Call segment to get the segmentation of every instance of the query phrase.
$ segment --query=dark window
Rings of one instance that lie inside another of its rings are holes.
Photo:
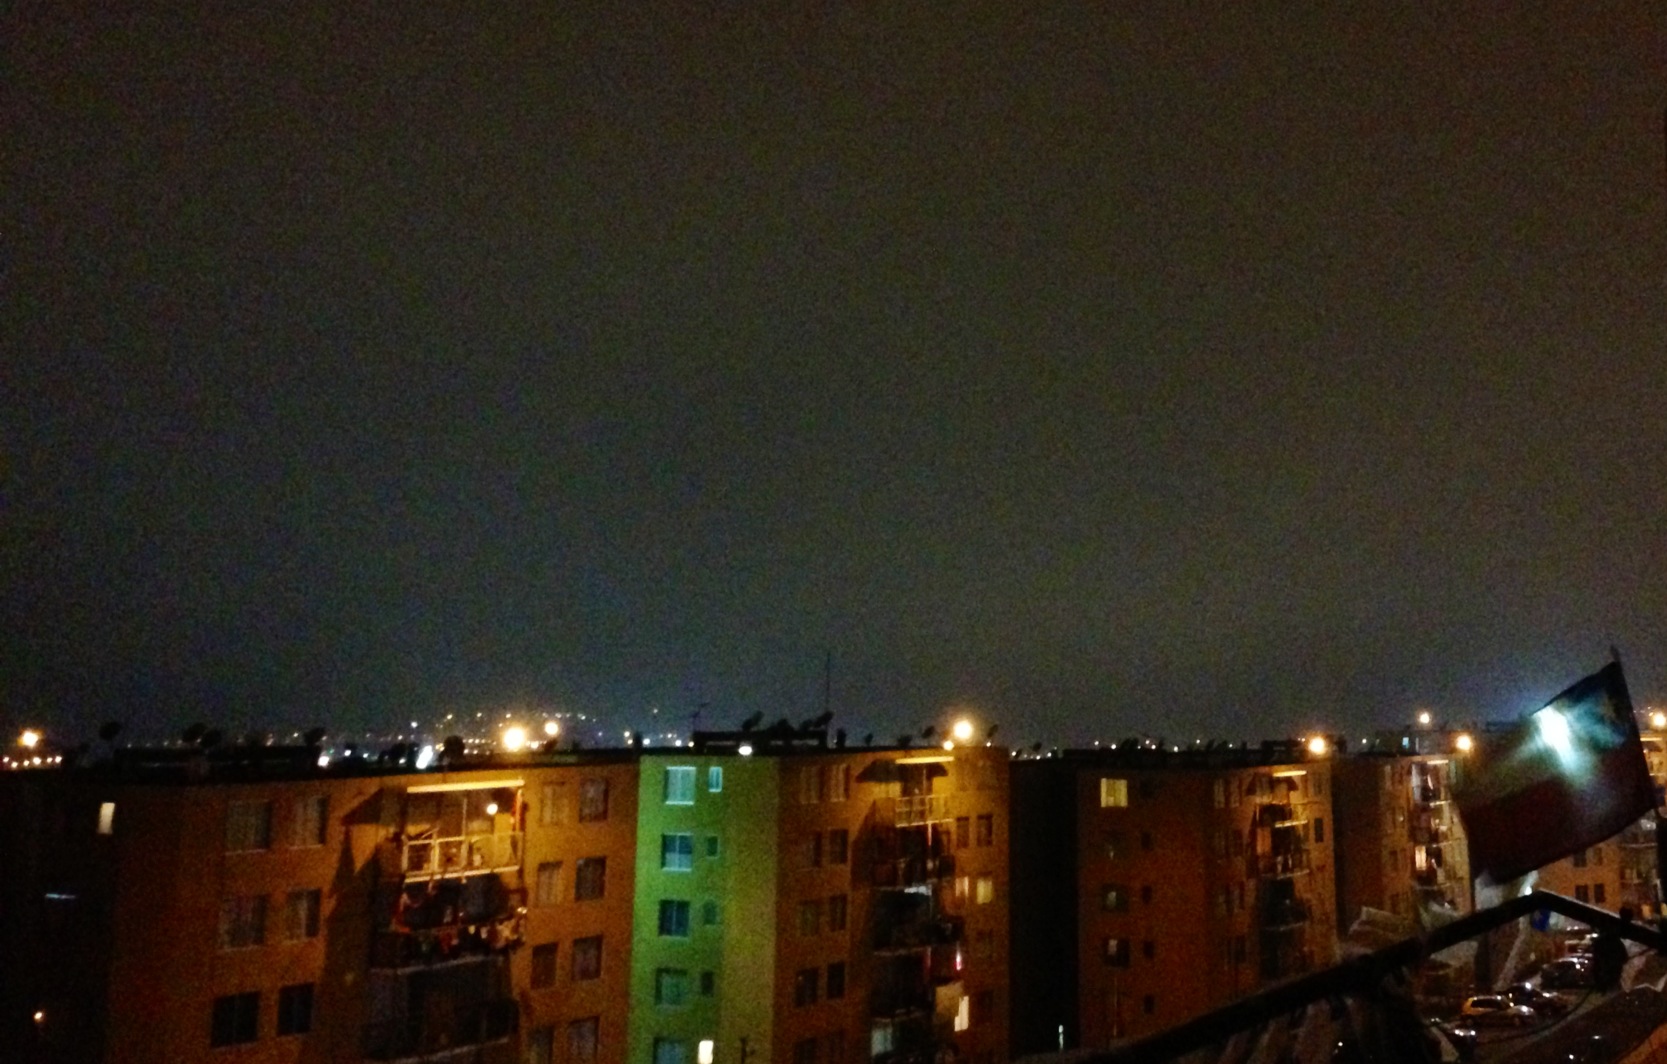
[[[1140,842],[1142,850],[1149,851],[1153,849],[1153,838],[1150,832],[1142,831],[1140,835]]]
[[[828,931],[846,931],[848,919],[848,898],[846,894],[832,896],[828,899],[827,912],[827,921]]]
[[[606,857],[589,857],[580,859],[576,862],[575,883],[575,897],[576,901],[595,900],[604,898],[605,888]]]
[[[993,814],[981,814],[977,817],[976,826],[976,846],[985,847],[993,845]]]
[[[836,962],[828,965],[826,980],[826,997],[830,1000],[843,998],[845,993],[846,971],[846,966],[844,962]]]
[[[554,1038],[555,1032],[553,1026],[542,1026],[530,1031],[527,1038],[524,1060],[526,1064],[554,1064]]]
[[[980,1025],[990,1023],[994,1017],[994,1007],[995,999],[994,992],[989,990],[983,990],[978,992],[973,996],[969,1021],[973,1025]]]
[[[705,970],[700,973],[700,992],[702,996],[712,996],[715,992],[715,973],[710,970]]]
[[[279,1036],[302,1034],[310,1032],[313,1011],[314,983],[302,983],[282,987],[279,992],[277,1015],[277,1032]]]
[[[226,851],[231,852],[265,851],[270,848],[271,803],[264,801],[238,801],[229,804],[226,826]]]
[[[608,780],[601,778],[581,780],[578,821],[583,822],[605,821],[608,816]]]
[[[706,857],[714,859],[719,857],[720,849],[719,837],[715,835],[711,835],[706,837]]]
[[[593,1016],[574,1021],[568,1024],[568,1056],[569,1064],[593,1064],[597,1057],[599,1038],[599,1016]]]
[[[266,915],[266,898],[263,894],[222,899],[219,926],[219,945],[221,949],[240,949],[263,945]]]
[[[1572,859],[1573,868],[1585,868],[1588,864],[1588,850],[1582,849],[1573,854]]]
[[[1144,996],[1143,1001],[1143,1009],[1144,1013],[1150,1015],[1155,1012],[1155,996],[1149,994]]]
[[[1593,903],[1601,905],[1606,903],[1606,885],[1603,883],[1597,883],[1593,885]]]
[[[837,829],[828,832],[828,863],[834,865],[846,865],[849,860],[849,835],[847,829]]]
[[[1575,896],[1577,901],[1585,903],[1590,902],[1589,889],[1587,885],[1582,884],[1575,887]]]
[[[572,980],[583,981],[600,979],[602,969],[602,936],[592,936],[574,940],[571,947],[572,959]]]
[[[692,871],[694,858],[694,836],[688,833],[669,833],[662,835],[662,869],[673,871]]]
[[[531,956],[531,987],[536,988],[546,988],[554,985],[556,978],[559,945],[552,943],[534,946]]]
[[[320,927],[321,889],[290,891],[286,898],[285,919],[285,936],[287,941],[299,941],[318,937]]]
[[[593,1064],[597,1057],[599,1038],[599,1016],[593,1016],[574,1021],[568,1024],[568,1056],[569,1064]]]
[[[662,900],[659,905],[659,915],[658,928],[660,937],[669,937],[686,938],[690,936],[690,902],[683,900]]]
[[[793,1064],[818,1064],[818,1040],[813,1038],[796,1041],[793,1048]]]
[[[1143,885],[1141,888],[1141,899],[1142,903],[1147,905],[1151,904],[1153,896],[1153,891],[1151,885]]]
[[[1147,959],[1155,959],[1155,942],[1152,940],[1143,940],[1142,949],[1143,956]]]
[[[1322,844],[1325,840],[1325,824],[1323,816],[1314,818],[1314,841]]]
[[[970,843],[970,821],[968,817],[956,817],[954,822],[955,836],[955,845],[957,849],[967,848]]]
[[[704,926],[716,926],[720,921],[720,911],[718,903],[714,900],[703,901],[702,912],[702,918]]]
[[[796,974],[794,986],[794,1002],[796,1006],[803,1006],[813,1004],[819,999],[819,981],[820,971],[816,968],[800,969]]]
[[[823,835],[819,832],[813,832],[806,838],[806,855],[807,865],[812,868],[821,867],[823,860]]]
[[[252,1042],[257,1039],[260,1004],[260,995],[257,991],[215,998],[213,1005],[211,1036],[211,1046],[225,1046]]]
[[[658,1005],[675,1007],[687,1004],[688,998],[688,975],[685,969],[660,968],[656,971],[655,988],[655,1000]]]

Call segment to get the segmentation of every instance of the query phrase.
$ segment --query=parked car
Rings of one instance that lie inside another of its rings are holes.
[[[1526,982],[1521,982],[1507,988],[1503,994],[1511,1004],[1529,1007],[1538,1014],[1561,1015],[1568,1011],[1569,1005],[1557,995]]]
[[[1594,986],[1594,978],[1590,962],[1580,957],[1566,957],[1551,962],[1544,966],[1539,974],[1542,987],[1557,990],[1585,989]]]
[[[1532,1009],[1525,1006],[1511,1004],[1503,995],[1490,994],[1473,996],[1466,1000],[1461,1009],[1461,1018],[1467,1026],[1526,1026],[1535,1022],[1536,1014]]]

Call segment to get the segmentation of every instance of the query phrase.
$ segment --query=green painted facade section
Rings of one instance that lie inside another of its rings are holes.
[[[628,1064],[654,1064],[657,1040],[681,1042],[684,1064],[696,1064],[699,1041],[714,1040],[714,1064],[741,1064],[742,1038],[746,1039],[746,1064],[764,1064],[770,1059],[776,946],[777,838],[780,759],[731,756],[678,756],[676,751],[657,752],[643,757],[639,792]],[[688,937],[661,935],[662,902],[688,902]],[[693,804],[668,804],[668,770],[694,768]],[[691,869],[666,868],[667,837],[689,836]],[[685,994],[681,1003],[664,1001],[664,991],[674,988],[680,971]],[[713,768],[722,769],[721,791],[711,789]],[[712,973],[712,994],[702,993],[702,973]]]

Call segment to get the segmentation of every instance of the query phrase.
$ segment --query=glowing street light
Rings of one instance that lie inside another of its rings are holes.
[[[1657,710],[1652,713],[1650,717],[1650,723],[1652,728],[1656,730],[1667,730],[1667,713]]]
[[[518,725],[512,725],[505,728],[501,735],[501,743],[506,752],[513,753],[519,752],[526,746],[527,740],[526,729]]]
[[[1427,727],[1432,723],[1432,717],[1428,710],[1417,713],[1417,721],[1420,726]]]
[[[1469,753],[1472,751],[1474,744],[1472,737],[1466,733],[1460,733],[1455,739],[1455,749],[1460,753]]]
[[[743,743],[739,746],[738,751],[739,756],[746,757],[751,757],[754,751],[752,745]]]
[[[954,741],[960,743],[966,743],[972,739],[974,732],[974,726],[970,720],[963,718],[958,720],[952,725],[951,734]]]
[[[946,751],[951,751],[955,748],[955,744],[953,740],[947,739],[942,742],[942,748]]]
[[[1308,739],[1306,746],[1309,753],[1315,756],[1324,756],[1328,750],[1328,743],[1324,736],[1316,735]]]
[[[37,747],[42,737],[40,732],[34,729],[25,729],[21,734],[19,738],[19,744],[27,749],[33,749]]]
[[[559,734],[560,726],[556,720],[550,719],[545,722],[543,727],[544,733],[547,737],[554,738]]]

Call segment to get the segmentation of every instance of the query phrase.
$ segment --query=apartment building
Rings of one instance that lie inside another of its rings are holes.
[[[697,734],[694,747],[645,754],[642,762],[629,1059],[644,1064],[919,1064],[948,1055],[985,1064],[1007,1059],[1007,751],[982,747],[922,751],[829,749],[819,732]]]
[[[58,1062],[249,1062],[471,1060],[621,1064],[627,1047],[621,1003],[627,998],[637,783],[636,760],[614,756],[478,764],[465,771],[388,774],[362,762],[320,771],[311,752],[258,749],[217,757],[168,755],[149,765],[139,753],[103,770],[9,774],[0,786],[0,829],[12,874],[0,886],[8,965],[3,984],[5,1039],[19,1059]]]
[[[1334,764],[1338,916],[1340,928],[1346,933],[1366,908],[1388,912],[1407,920],[1409,928],[1417,928],[1420,909],[1435,906],[1471,912],[1474,900],[1463,826],[1451,798],[1454,776],[1462,767],[1464,753],[1453,748],[1453,736],[1425,734],[1420,744],[1385,744],[1364,753],[1338,759]]]
[[[1295,743],[1264,743],[1259,748],[1080,750],[1012,765],[1013,817],[1024,829],[1013,834],[1012,967],[1025,975],[1013,983],[1013,1055],[1072,1048],[1104,1048],[1163,1030],[1274,982],[1333,963],[1336,942],[1330,758]]]

